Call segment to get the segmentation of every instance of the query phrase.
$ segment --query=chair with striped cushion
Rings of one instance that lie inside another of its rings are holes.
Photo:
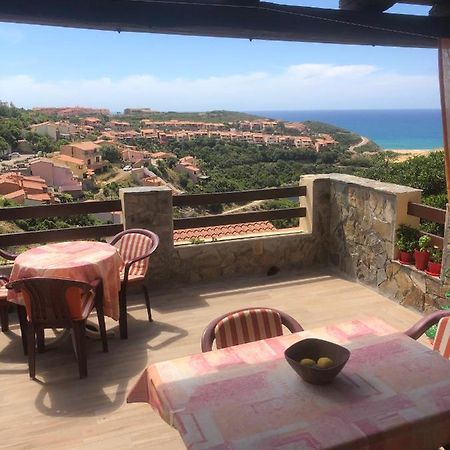
[[[433,349],[439,351],[445,358],[450,359],[450,317],[448,316],[443,318],[439,321],[433,345]]]
[[[204,330],[201,341],[201,346],[202,352],[206,352],[211,351],[214,341],[216,342],[216,348],[219,349],[245,343],[283,335],[283,325],[289,329],[292,333],[296,332],[303,331],[303,327],[293,318],[284,312],[271,308],[264,308],[247,308],[231,312],[223,315],[213,320]]]
[[[147,288],[145,284],[145,279],[149,264],[149,257],[157,248],[159,241],[159,237],[154,233],[148,230],[142,229],[128,229],[116,235],[110,243],[115,245],[122,259],[122,265],[120,271],[121,280],[120,303],[120,316],[119,321],[121,339],[127,339],[128,335],[127,326],[127,289],[129,284],[140,284],[144,294],[149,321],[152,321],[150,302]]]
[[[416,340],[422,335],[431,327],[439,323],[441,319],[445,318],[450,316],[450,310],[440,310],[432,313],[424,317],[417,322],[410,328],[405,332],[406,335]]]

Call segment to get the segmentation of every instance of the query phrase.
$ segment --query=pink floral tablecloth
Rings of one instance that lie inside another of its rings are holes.
[[[162,418],[178,430],[188,449],[228,450],[234,449],[257,450],[281,449],[286,450],[318,449],[379,450],[431,450],[450,442],[450,362],[437,353],[397,331],[379,319],[367,316],[345,323],[154,364],[146,369],[128,396],[128,402],[149,402]],[[308,385],[292,370],[285,360],[283,353],[290,344],[308,337],[317,337],[345,345],[352,352],[349,362],[332,384],[321,386]]]
[[[104,293],[104,314],[118,321],[119,312],[120,268],[122,260],[115,247],[105,243],[86,241],[72,241],[45,245],[31,249],[19,255],[14,262],[10,278],[12,282],[18,279],[37,276],[69,278],[87,282],[102,278]],[[21,301],[13,291],[9,291],[8,296],[9,301],[20,303]]]

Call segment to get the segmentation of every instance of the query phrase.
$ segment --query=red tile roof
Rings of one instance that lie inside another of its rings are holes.
[[[234,224],[217,226],[203,227],[190,229],[176,230],[174,232],[174,241],[188,241],[192,239],[210,239],[214,238],[216,239],[224,237],[233,236],[246,235],[256,233],[272,232],[278,230],[268,221],[262,221],[258,222],[254,222],[239,224]]]

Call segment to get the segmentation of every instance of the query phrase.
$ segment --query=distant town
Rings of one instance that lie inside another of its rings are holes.
[[[242,142],[260,146],[280,146],[318,153],[336,146],[337,142],[329,133],[310,133],[304,123],[290,123],[258,118],[248,118],[239,113],[228,113],[233,120],[220,121],[212,114],[213,120],[205,113],[197,115],[201,120],[188,120],[176,119],[158,120],[151,118],[157,114],[148,108],[129,108],[118,118],[105,109],[74,108],[35,108],[31,111],[21,110],[21,114],[33,122],[25,126],[15,140],[2,147],[0,173],[0,197],[19,205],[47,204],[70,200],[85,200],[111,197],[111,189],[101,187],[128,180],[129,185],[155,186],[168,185],[176,195],[182,193],[188,182],[195,185],[210,178],[201,161],[193,155],[178,156],[170,150],[174,143],[207,139],[230,142]],[[166,168],[178,174],[179,178],[164,176],[167,172]],[[44,122],[35,120],[46,116]],[[4,108],[10,107],[3,103]]]

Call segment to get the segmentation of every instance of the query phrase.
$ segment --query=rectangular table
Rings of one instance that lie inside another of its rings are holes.
[[[187,448],[218,450],[243,449],[276,449],[291,450],[312,449],[431,450],[450,442],[450,362],[437,353],[399,332],[380,320],[372,317],[363,317],[345,323],[185,357],[151,365],[144,372],[128,396],[128,402],[149,402],[163,419],[178,430]],[[306,383],[289,367],[282,352],[292,343],[308,337],[316,337],[342,344],[351,350],[352,354],[342,373],[329,385],[317,386]]]

